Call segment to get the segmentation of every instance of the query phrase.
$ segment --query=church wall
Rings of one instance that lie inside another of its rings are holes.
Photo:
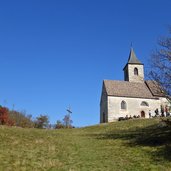
[[[143,65],[139,65],[133,64],[135,65],[128,64],[128,69],[129,81],[132,82],[140,82],[144,81],[144,68],[143,70],[144,66]],[[134,68],[137,68],[138,70],[138,75],[134,75]]]
[[[141,117],[141,112],[144,111],[145,113],[145,117],[148,118],[149,116],[149,110],[151,111],[152,117],[153,115],[154,117],[156,108],[158,108],[160,113],[160,108],[161,104],[163,105],[167,104],[167,102],[166,98],[153,99],[134,98],[121,97],[118,97],[108,96],[108,122],[111,122],[116,120],[120,117],[125,117],[127,114],[129,118],[130,114],[133,118],[134,115],[140,115]],[[121,103],[123,100],[125,101],[127,105],[127,110],[121,109]],[[148,102],[149,106],[143,106],[141,105],[142,101]]]
[[[100,107],[100,123],[103,123],[108,121],[107,103],[108,99],[107,101],[107,94],[105,89],[104,86],[103,86],[101,98]]]
[[[161,97],[159,99],[160,101],[162,106],[169,106],[170,108],[171,105],[168,100],[167,98]]]

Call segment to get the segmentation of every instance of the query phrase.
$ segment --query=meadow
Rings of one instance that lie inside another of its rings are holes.
[[[138,119],[134,120],[131,120],[92,126],[82,128],[68,129],[52,130],[29,128],[31,129],[12,127],[0,126],[0,170],[5,171],[58,171],[142,171],[146,170],[151,171],[167,171],[171,170],[171,128],[166,126],[160,122],[160,119]]]

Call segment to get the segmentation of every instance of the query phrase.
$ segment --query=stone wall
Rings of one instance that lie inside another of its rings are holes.
[[[100,123],[103,123],[108,121],[108,114],[107,116],[108,112],[107,105],[108,101],[107,103],[108,100],[106,91],[104,85],[103,85],[101,97],[100,106]]]
[[[130,116],[136,115],[140,115],[141,117],[141,112],[144,111],[145,113],[145,117],[148,118],[149,116],[149,110],[151,110],[152,117],[153,115],[154,117],[156,108],[158,108],[160,112],[160,106],[162,105],[166,106],[164,105],[168,104],[168,102],[166,98],[150,99],[136,98],[118,97],[108,96],[108,122],[112,122],[117,120],[120,117],[125,117],[126,115]],[[127,109],[125,110],[121,109],[121,103],[123,100],[125,101],[127,105]],[[149,106],[142,106],[141,104],[143,101],[148,103]]]
[[[143,65],[129,64],[128,65],[128,81],[133,82],[143,82],[144,80],[144,66]],[[138,75],[134,75],[134,68],[137,68],[138,70]]]

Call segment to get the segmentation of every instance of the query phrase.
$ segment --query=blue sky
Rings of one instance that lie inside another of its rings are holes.
[[[131,42],[132,42],[136,55],[145,65],[145,69],[148,70],[148,60],[152,51],[156,48],[158,38],[163,35],[167,35],[168,31],[167,27],[171,24],[171,0],[143,0],[139,1],[135,0],[72,0],[37,0],[17,1],[8,0],[4,1],[0,1],[0,69],[1,76],[0,93],[0,104],[21,111],[25,110],[27,114],[32,114],[34,118],[41,114],[48,114],[51,123],[55,123],[59,118],[61,121],[66,113],[66,108],[70,105],[72,109],[72,118],[74,126],[83,126],[97,124],[99,123],[99,107],[102,83],[103,79],[123,80],[123,68],[127,61],[130,49]]]

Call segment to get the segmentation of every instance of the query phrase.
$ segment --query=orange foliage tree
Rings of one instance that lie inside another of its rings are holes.
[[[13,124],[13,120],[12,122],[9,118],[9,112],[8,108],[4,107],[0,107],[0,124],[3,125],[8,125],[12,126]]]

